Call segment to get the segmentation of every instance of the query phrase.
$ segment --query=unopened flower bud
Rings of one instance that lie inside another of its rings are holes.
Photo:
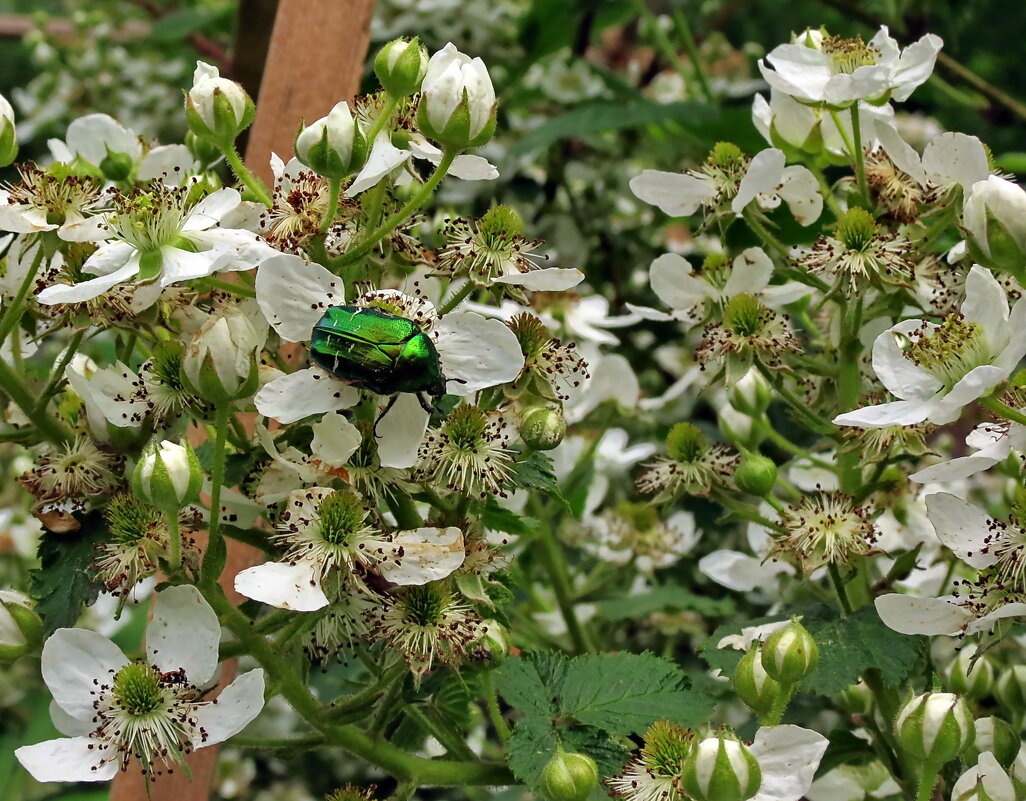
[[[685,761],[682,771],[682,782],[685,792],[697,801],[746,801],[758,792],[762,782],[761,770],[755,757],[746,746],[730,733],[722,730],[715,736],[707,737],[699,742]]]
[[[796,619],[792,619],[788,624],[769,635],[760,649],[762,664],[768,674],[782,684],[787,685],[796,684],[810,674],[816,667],[819,657],[818,647],[810,632]]]
[[[186,97],[186,113],[189,129],[198,137],[223,149],[232,146],[238,135],[250,125],[256,112],[252,100],[239,83],[220,77],[217,67],[199,61],[194,72],[193,85]]]
[[[940,692],[927,692],[912,699],[900,711],[895,722],[895,731],[902,747],[908,756],[936,769],[965,751],[973,742],[975,735],[972,716],[964,700],[955,694]]]
[[[387,43],[377,54],[374,61],[375,73],[382,87],[393,97],[406,97],[414,94],[419,90],[427,72],[429,62],[426,49],[416,36],[411,40],[400,38]]]
[[[360,169],[366,160],[368,149],[366,138],[351,113],[347,103],[343,101],[335,105],[328,115],[301,129],[296,138],[294,149],[297,159],[320,175],[328,178],[339,179]]]
[[[129,178],[132,172],[134,165],[134,160],[130,154],[111,151],[108,147],[106,154],[100,162],[99,166],[105,178],[111,181],[123,181]]]
[[[531,408],[525,413],[520,431],[523,441],[533,449],[543,451],[552,450],[562,442],[566,434],[567,426],[561,407],[552,406]]]
[[[15,591],[0,590],[0,665],[11,665],[29,650],[39,645],[43,638],[43,623],[33,607],[31,599],[27,596]]]
[[[565,752],[560,749],[548,762],[542,772],[540,786],[541,793],[549,801],[584,801],[598,784],[599,777],[598,768],[594,760],[586,754]]]
[[[772,392],[769,384],[763,375],[755,368],[751,368],[727,392],[729,402],[735,408],[752,417],[760,417],[768,408],[772,399]]]
[[[748,452],[744,455],[735,471],[733,478],[735,485],[742,491],[762,498],[772,491],[777,479],[777,465],[770,459],[760,454]]]
[[[131,487],[136,494],[165,513],[171,514],[198,500],[203,480],[203,472],[192,446],[164,440],[157,446],[144,453],[137,464],[132,476]]]
[[[861,680],[859,683],[851,685],[840,692],[837,697],[838,705],[849,714],[867,716],[872,713],[875,702],[872,692]]]
[[[745,413],[738,410],[729,404],[725,403],[717,411],[718,427],[725,438],[734,443],[740,448],[755,449],[761,444],[762,436],[752,417]]]
[[[509,654],[512,645],[508,629],[495,619],[487,619],[482,622],[483,635],[477,641],[477,648],[485,653],[481,654],[494,665],[501,664]]]
[[[995,688],[995,695],[1000,704],[1012,712],[1026,712],[1026,665],[1019,664],[1003,670],[998,678]]]
[[[732,679],[735,690],[743,702],[748,705],[757,716],[762,717],[769,713],[785,691],[782,685],[768,674],[762,665],[759,646],[756,642],[744,655],[739,663]]]
[[[1009,269],[1014,273],[1021,272],[1021,263],[1026,252],[1026,190],[1011,181],[991,174],[986,180],[975,183],[966,199],[963,212],[963,226],[969,235],[970,250],[981,261],[997,268]]]
[[[201,165],[206,166],[212,164],[220,158],[220,150],[213,144],[209,141],[197,135],[190,130],[185,133],[184,143],[190,152]]]
[[[995,673],[994,663],[988,655],[977,656],[977,646],[970,644],[963,647],[947,671],[946,680],[947,687],[953,692],[973,698],[982,698],[990,694],[994,687]]]
[[[984,752],[992,753],[1000,765],[1007,769],[1011,768],[1019,752],[1021,741],[1018,733],[1008,722],[993,716],[976,719],[974,723],[975,737],[973,744],[968,748],[963,756],[963,761],[968,764],[974,764]]]
[[[232,310],[207,320],[196,332],[182,354],[181,378],[187,389],[198,397],[218,403],[225,403],[251,396],[258,389],[259,378],[258,354],[265,338],[256,331],[248,316],[240,310]]]
[[[5,97],[0,94],[0,167],[6,167],[14,161],[18,152],[18,147],[13,109]]]
[[[424,134],[438,143],[445,149],[458,151],[485,144],[492,136],[495,128],[496,98],[487,68],[480,58],[472,58],[460,52],[450,43],[431,57],[421,88],[421,97],[418,109],[418,124]]]

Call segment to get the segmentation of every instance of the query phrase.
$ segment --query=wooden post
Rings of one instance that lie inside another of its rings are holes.
[[[246,164],[267,182],[271,180],[269,158],[273,151],[286,160],[292,155],[294,138],[301,122],[312,121],[325,115],[340,100],[352,100],[359,90],[367,51],[374,0],[281,0],[277,15],[257,104],[257,112],[246,153]]]
[[[325,115],[339,100],[351,100],[358,92],[369,42],[370,23],[375,0],[280,0],[257,102],[257,113],[246,152],[246,164],[270,184],[269,156],[273,151],[286,159],[291,156],[295,133],[302,119],[310,121]],[[213,746],[198,751],[187,759],[194,778],[190,783],[180,770],[151,784],[149,797],[153,801],[207,801],[214,776],[219,747]],[[232,585],[235,574],[264,558],[256,549],[228,539],[228,561],[221,581],[231,601],[238,602]],[[131,770],[114,779],[110,801],[137,801],[147,797],[141,773]],[[229,684],[236,672],[235,660],[223,663],[219,686]]]

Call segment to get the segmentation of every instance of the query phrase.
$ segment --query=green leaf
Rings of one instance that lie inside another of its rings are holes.
[[[732,597],[713,598],[697,595],[682,586],[656,586],[649,592],[639,595],[602,601],[597,604],[597,614],[600,619],[615,621],[641,618],[659,612],[694,611],[706,617],[720,617],[732,614],[736,608],[736,603]]]
[[[513,482],[520,488],[541,490],[544,494],[555,499],[565,506],[569,506],[563,495],[553,468],[552,461],[547,455],[539,451],[532,451],[524,458],[516,462],[513,467]]]
[[[526,654],[520,658],[508,658],[496,672],[496,687],[508,703],[529,717],[551,718],[555,712],[554,700],[561,694],[569,660],[561,654],[555,652],[539,651]]]
[[[100,512],[92,512],[81,517],[82,527],[76,532],[61,535],[47,530],[40,539],[38,550],[40,568],[31,572],[30,592],[37,602],[36,609],[43,619],[47,637],[61,627],[73,627],[78,620],[85,606],[95,601],[102,587],[91,567],[97,556],[96,548],[104,541],[107,534],[106,524]]]
[[[524,517],[514,511],[501,507],[493,498],[489,497],[481,512],[481,522],[484,527],[492,530],[519,536],[530,536],[537,527],[538,521],[529,517]]]
[[[685,675],[676,664],[651,654],[620,653],[582,656],[572,660],[564,679],[559,705],[560,713],[615,735],[643,732],[651,723],[661,719],[667,719],[690,726],[696,726],[706,721],[712,711],[713,701],[703,694],[693,693]]]
[[[718,670],[725,676],[732,677],[738,664],[742,657],[744,652],[728,647],[718,649],[718,643],[726,636],[740,633],[743,628],[752,627],[779,620],[785,619],[778,615],[722,624],[704,642],[699,652],[701,657],[705,660],[711,669]]]
[[[846,618],[807,619],[802,622],[815,639],[819,648],[820,658],[817,668],[801,685],[801,691],[827,695],[832,695],[857,682],[861,674],[869,669],[878,669],[886,685],[895,685],[902,681],[912,669],[925,646],[925,637],[899,634],[890,629],[881,621],[874,608],[865,607]]]
[[[506,746],[509,767],[516,777],[532,788],[537,788],[541,773],[560,743],[565,750],[587,754],[596,760],[601,777],[618,774],[631,754],[600,731],[591,727],[555,728],[539,719],[526,719],[517,724]]]

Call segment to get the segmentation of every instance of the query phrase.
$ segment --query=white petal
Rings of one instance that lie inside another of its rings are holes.
[[[236,591],[247,597],[275,607],[297,611],[315,611],[328,605],[328,601],[319,584],[319,569],[309,561],[301,561],[295,564],[268,562],[242,571],[235,576],[234,585]]]
[[[952,422],[958,418],[963,406],[989,393],[991,389],[1008,378],[1010,369],[994,365],[981,365],[971,370],[945,395],[937,400],[928,418],[932,422],[942,425]]]
[[[417,455],[429,422],[429,414],[423,408],[415,395],[403,392],[397,399],[388,412],[377,424],[377,442],[378,456],[382,466],[402,469],[411,467],[417,462]]]
[[[922,634],[931,636],[957,634],[970,617],[962,608],[942,598],[922,597],[915,597],[898,594],[887,594],[876,598],[875,607],[881,619],[889,628],[899,633],[910,635]]]
[[[895,166],[909,175],[922,186],[927,186],[927,175],[918,153],[902,137],[895,127],[891,125],[879,125],[877,129],[877,136],[884,150]],[[927,145],[928,150],[931,145]]]
[[[810,225],[820,218],[823,207],[823,199],[816,179],[808,169],[800,165],[792,165],[784,169],[780,183],[779,196],[787,203],[789,210],[796,221],[803,226]]]
[[[992,629],[994,623],[1000,620],[1015,617],[1021,617],[1026,616],[1026,603],[1018,602],[1013,603],[1007,603],[999,607],[995,610],[971,622],[966,630],[966,635],[971,635]]]
[[[97,242],[107,240],[110,236],[110,231],[105,215],[97,215],[87,218],[79,218],[74,221],[65,222],[58,231],[59,239],[70,242]],[[124,248],[126,243],[120,243]]]
[[[942,388],[941,382],[929,373],[906,358],[899,343],[899,336],[907,336],[921,327],[922,323],[918,320],[906,320],[881,333],[874,341],[872,355],[873,368],[881,382],[896,397],[906,400],[927,398],[932,396]]]
[[[55,284],[45,288],[36,295],[37,301],[43,304],[50,305],[62,303],[75,303],[93,299],[97,297],[116,285],[130,280],[138,273],[139,265],[137,258],[133,258],[126,265],[115,272],[72,285]]]
[[[340,279],[318,264],[309,263],[296,256],[283,254],[266,260],[258,268],[255,285],[258,304],[266,319],[282,338],[294,342],[309,341],[313,328],[328,306],[345,304],[343,284]]]
[[[118,773],[119,764],[114,754],[109,762],[100,763],[106,752],[97,746],[96,742],[87,736],[55,739],[19,748],[14,753],[22,765],[38,782],[75,782],[110,781]]]
[[[92,703],[97,681],[109,684],[115,673],[129,661],[118,647],[107,638],[91,630],[75,628],[63,628],[57,630],[45,643],[42,650],[41,667],[42,676],[55,701],[70,715],[81,720],[91,720],[94,713]]]
[[[82,266],[83,272],[95,275],[107,275],[115,272],[127,264],[138,253],[132,246],[124,242],[117,241],[104,244],[90,256]]]
[[[427,528],[397,532],[393,541],[394,552],[374,568],[378,573],[391,582],[402,585],[420,585],[445,578],[461,566],[465,557],[463,532],[457,527],[441,528]]]
[[[972,455],[953,459],[924,468],[909,476],[910,481],[922,484],[933,483],[942,483],[961,480],[987,469],[998,463],[1002,459],[978,455]]]
[[[946,132],[933,139],[927,144],[922,157],[923,167],[928,177],[934,182],[941,185],[955,183],[961,185],[966,192],[976,182],[986,180],[989,173],[989,166],[985,148],[977,137],[959,133]]]
[[[263,708],[265,683],[263,669],[255,669],[240,676],[221,692],[213,704],[199,707],[195,713],[195,719],[207,737],[201,742],[194,742],[196,749],[220,743],[241,732],[248,724],[254,720]]]
[[[786,160],[783,151],[773,148],[767,148],[754,156],[745,175],[739,184],[737,193],[731,204],[733,211],[739,215],[749,203],[761,194],[776,194],[776,187],[781,180]]]
[[[902,400],[854,410],[837,416],[832,421],[835,425],[846,426],[853,426],[872,429],[889,427],[895,425],[911,425],[921,422],[929,417],[933,407],[926,401],[906,401]]]
[[[509,328],[499,320],[489,319],[472,312],[457,312],[443,317],[432,329],[432,334],[436,335],[435,345],[439,355],[443,375],[447,380],[447,392],[461,396],[471,395],[483,389],[514,380],[523,369],[524,359],[517,338]]]
[[[499,170],[484,158],[480,156],[469,154],[464,154],[456,157],[449,171],[452,176],[465,180],[493,180],[499,177]]]
[[[359,392],[317,367],[311,367],[280,376],[261,387],[253,401],[260,414],[276,419],[282,423],[290,423],[311,415],[352,407],[359,399]]]
[[[362,443],[362,436],[359,430],[341,414],[326,414],[318,421],[310,426],[314,436],[310,446],[311,455],[317,460],[330,467],[341,467],[346,464]]]
[[[829,743],[827,738],[813,731],[795,725],[779,725],[759,728],[749,749],[758,762],[762,773],[762,781],[759,791],[751,801],[799,801],[810,787],[817,769]]]
[[[64,711],[56,701],[51,701],[49,705],[49,714],[55,728],[66,737],[76,737],[89,735],[95,728],[95,724],[90,720],[82,720],[74,717]]]
[[[520,286],[530,291],[565,291],[577,285],[584,280],[584,273],[576,268],[553,268],[533,270],[523,273],[514,273],[496,277],[493,282]]]
[[[751,592],[757,588],[768,589],[772,578],[779,574],[791,572],[789,567],[782,562],[772,561],[763,562],[763,560],[740,552],[721,549],[708,554],[700,559],[698,565],[700,571],[715,582],[731,590],[742,592]]]
[[[225,214],[234,209],[241,203],[241,196],[237,190],[230,188],[224,188],[209,195],[197,204],[190,213],[183,226],[183,231],[201,231],[216,225]]]
[[[961,799],[980,784],[985,793],[969,796],[975,798],[985,797],[991,801],[1016,801],[1017,797],[1013,783],[992,752],[984,751],[979,754],[977,765],[971,767],[963,773],[953,786],[950,795],[951,799]]]
[[[985,329],[998,325],[997,317],[1004,323],[1009,317],[1009,311],[1007,297],[1003,289],[990,271],[978,265],[973,265],[965,282],[965,298],[959,309],[969,322],[979,323]]]
[[[689,310],[713,296],[714,292],[709,284],[694,274],[692,266],[684,257],[673,253],[665,253],[656,258],[650,266],[650,283],[654,292],[663,303],[675,310]]]
[[[978,569],[991,566],[998,558],[992,553],[982,553],[981,549],[985,547],[987,538],[991,535],[991,518],[981,509],[949,493],[940,492],[927,495],[925,501],[928,516],[941,542],[958,556],[961,560]]]
[[[189,682],[200,686],[205,685],[214,674],[218,663],[218,649],[221,631],[217,616],[193,585],[181,585],[166,589],[157,594],[154,615],[147,629],[146,640],[147,652],[152,664],[157,665],[163,673],[184,669]]]
[[[773,271],[773,262],[761,247],[749,247],[733,260],[731,272],[723,288],[723,294],[729,298],[744,293],[759,295],[769,284]]]
[[[669,216],[687,216],[695,213],[702,203],[715,197],[717,191],[711,180],[684,174],[652,170],[644,170],[641,174],[630,180],[630,187],[633,193],[644,202],[654,205]]]
[[[194,252],[169,246],[161,249],[162,260],[162,266],[160,278],[160,286],[164,287],[180,282],[210,275],[217,271],[217,263],[218,255],[216,251],[206,251]]]
[[[928,79],[932,73],[938,53],[942,46],[943,42],[941,38],[933,34],[926,34],[916,42],[908,46],[902,52],[892,79],[897,86],[893,93],[893,99],[899,102],[906,101],[914,89]]]
[[[347,196],[352,197],[375,185],[387,175],[401,165],[412,156],[411,151],[397,149],[391,142],[387,132],[383,132],[376,137],[366,162],[363,168],[346,191]]]

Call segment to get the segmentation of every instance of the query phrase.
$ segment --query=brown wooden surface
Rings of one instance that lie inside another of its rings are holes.
[[[342,100],[351,100],[358,91],[369,41],[369,31],[375,0],[281,0],[277,15],[257,104],[257,112],[246,152],[246,164],[266,181],[271,181],[269,158],[273,151],[286,160],[292,155],[294,137],[302,120],[309,122],[326,115],[333,105]]]

